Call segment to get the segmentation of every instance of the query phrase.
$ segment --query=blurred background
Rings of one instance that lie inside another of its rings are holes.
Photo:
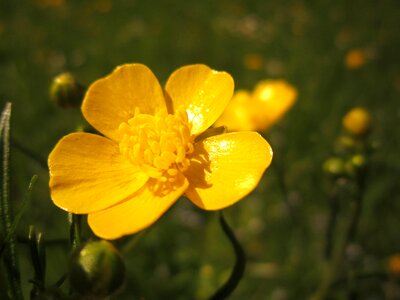
[[[69,258],[67,216],[50,201],[48,185],[47,155],[62,136],[86,125],[79,109],[62,109],[49,100],[49,88],[54,77],[64,71],[72,72],[85,86],[111,72],[117,65],[133,62],[143,63],[150,67],[162,83],[181,65],[204,63],[215,69],[229,72],[235,80],[236,89],[252,90],[257,82],[264,79],[283,79],[295,87],[298,93],[297,101],[289,112],[271,128],[262,133],[274,148],[274,160],[257,189],[243,201],[225,210],[225,215],[247,254],[247,267],[244,277],[230,299],[269,299],[273,300],[308,299],[320,286],[325,264],[324,251],[332,206],[329,199],[336,184],[323,168],[324,162],[335,153],[335,146],[342,133],[342,119],[345,113],[357,105],[366,108],[372,116],[372,129],[367,141],[370,147],[361,214],[356,236],[345,248],[344,266],[326,299],[400,299],[400,266],[390,267],[391,259],[400,253],[400,159],[399,155],[400,83],[400,2],[396,0],[314,1],[296,0],[274,1],[212,1],[52,0],[10,1],[0,0],[0,99],[2,108],[7,100],[12,102],[12,200],[17,211],[33,173],[39,176],[29,206],[18,227],[20,265],[25,293],[29,294],[33,272],[25,242],[30,223],[43,233],[47,244],[46,284],[51,287],[67,270]],[[235,259],[230,245],[219,226],[217,213],[201,211],[183,199],[153,226],[142,234],[117,240],[115,244],[122,254],[128,270],[126,288],[114,299],[207,299],[228,278]],[[350,200],[343,196],[337,218],[346,221]],[[84,227],[84,237],[91,237],[90,229]]]

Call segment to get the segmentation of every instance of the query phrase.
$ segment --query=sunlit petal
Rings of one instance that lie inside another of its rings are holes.
[[[144,185],[148,179],[148,176],[141,172],[120,154],[118,144],[106,138],[96,135],[85,133],[73,133],[60,140],[51,153],[48,160],[50,172],[50,181],[51,197],[54,203],[61,208],[70,212],[77,213],[87,213],[100,210],[108,207],[123,200],[134,193]]]
[[[224,208],[233,204],[251,192],[257,185],[267,167],[270,165],[272,158],[272,150],[270,146],[258,133],[252,132],[240,132],[219,135],[210,137],[195,145],[195,151],[189,168],[184,174],[188,178],[190,185],[186,193],[190,200],[201,208],[208,210],[215,210]]]
[[[249,92],[244,90],[238,90],[234,95],[225,110],[221,116],[216,122],[213,126],[226,126],[229,131],[241,131],[256,130],[256,125],[253,116],[253,101]]]
[[[159,219],[168,208],[172,206],[188,187],[188,181],[182,175],[177,182],[174,189],[165,195],[164,194],[151,191],[151,184],[147,184],[130,198],[125,201],[107,209],[94,213],[88,215],[88,223],[95,234],[100,237],[106,239],[115,239],[125,235],[135,233],[149,226]]]
[[[149,68],[140,64],[127,64],[116,68],[113,73],[106,77],[98,80],[89,87],[82,105],[82,112],[88,122],[99,131],[105,135],[115,140],[117,139],[116,131],[122,122],[127,122],[130,118],[134,116],[135,109],[139,108],[141,113],[154,114],[159,111],[166,111],[166,107],[162,89],[157,79]]]
[[[288,110],[293,106],[297,99],[297,90],[290,84],[283,80],[265,80],[258,83],[255,88],[253,94],[253,98],[258,105],[254,105],[254,119],[256,126],[255,130],[263,131],[269,128],[281,119]]]
[[[195,65],[191,65],[180,68],[170,75],[166,85],[166,91],[172,102],[173,109],[177,109],[181,107],[185,108],[188,114],[189,120],[192,124],[192,133],[197,134],[203,132],[215,122],[222,113],[232,96],[234,87],[234,83],[232,78],[228,73],[215,71],[204,65],[199,64]]]

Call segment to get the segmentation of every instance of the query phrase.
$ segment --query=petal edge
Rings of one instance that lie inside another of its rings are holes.
[[[185,174],[189,181],[190,185],[186,192],[187,197],[196,205],[201,208],[207,210],[218,210],[234,204],[255,189],[263,174],[272,161],[272,150],[269,144],[257,132],[235,132],[211,137],[204,140],[195,145],[195,150],[192,162]]]

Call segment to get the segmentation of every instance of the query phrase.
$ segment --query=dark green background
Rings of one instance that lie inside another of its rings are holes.
[[[306,299],[318,285],[321,277],[322,250],[328,205],[326,200],[329,189],[321,167],[324,160],[332,154],[334,141],[341,131],[341,117],[352,107],[362,105],[373,115],[373,130],[369,140],[376,148],[371,157],[362,217],[357,240],[352,246],[361,272],[384,274],[387,258],[400,251],[399,141],[400,54],[400,4],[397,0],[279,1],[151,1],[66,0],[58,6],[46,6],[44,1],[0,1],[0,102],[13,101],[12,137],[44,159],[58,140],[84,122],[79,110],[62,110],[49,101],[48,89],[53,77],[62,71],[72,71],[82,83],[88,84],[112,71],[119,64],[137,62],[147,64],[163,83],[178,66],[195,63],[204,63],[215,69],[228,71],[234,77],[236,88],[252,89],[258,80],[269,78],[283,78],[295,86],[299,93],[298,102],[279,124],[265,134],[275,151],[274,164],[284,172],[281,178],[272,166],[254,193],[233,207],[226,210],[226,215],[247,253],[248,266],[244,277],[231,299]],[[229,244],[219,228],[216,213],[200,211],[183,198],[165,216],[143,235],[135,247],[123,252],[129,272],[125,291],[114,299],[205,299],[223,283],[230,271],[234,258]],[[18,229],[18,236],[26,237],[28,224],[33,224],[44,233],[46,240],[68,239],[68,229],[65,213],[54,206],[49,198],[47,170],[17,149],[12,150],[12,197],[17,210],[32,174],[40,175],[30,205]],[[356,282],[360,299],[388,299],[388,287],[399,290],[400,286],[387,276],[373,276]],[[68,261],[68,248],[59,243],[48,243],[47,285],[53,285],[66,270]],[[358,69],[348,69],[344,63],[346,52],[359,47],[367,54],[366,64]],[[30,287],[28,281],[33,275],[26,246],[22,243],[19,248],[24,287],[27,295]],[[244,57],[256,53],[265,59],[260,70],[246,69]],[[336,299],[344,299],[345,285],[339,284],[332,295]],[[115,243],[122,250],[129,241],[129,237]],[[288,210],[285,199],[292,205],[292,213]]]

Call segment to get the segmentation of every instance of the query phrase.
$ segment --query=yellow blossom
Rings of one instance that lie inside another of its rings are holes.
[[[142,64],[129,64],[118,67],[112,74],[95,82],[89,87],[82,105],[82,112],[87,121],[104,136],[86,133],[72,133],[61,139],[49,155],[50,185],[52,201],[62,209],[79,214],[88,214],[88,223],[96,235],[106,239],[113,239],[142,230],[152,224],[183,195],[204,210],[218,210],[234,204],[253,190],[272,160],[272,151],[269,145],[257,132],[242,132],[213,135],[202,134],[213,124],[223,111],[233,94],[234,81],[228,73],[215,71],[204,65],[191,65],[182,67],[171,74],[163,91],[152,71]]]
[[[361,67],[365,64],[366,60],[366,58],[365,51],[364,51],[361,49],[356,48],[351,50],[346,54],[345,61],[346,66],[350,69],[357,69]]]
[[[400,254],[398,254],[390,257],[388,263],[388,267],[390,274],[394,275],[395,276],[400,277]]]
[[[263,67],[265,63],[264,59],[262,55],[257,53],[249,53],[244,56],[244,64],[247,69],[252,70],[261,70]]]
[[[250,130],[264,131],[268,129],[283,117],[284,114],[290,109],[297,99],[297,92],[295,88],[283,80],[264,80],[259,82],[251,93],[246,91],[240,91],[236,92],[223,114],[217,121],[215,126],[226,125],[229,131]]]
[[[256,130],[256,125],[255,120],[252,112],[254,108],[252,95],[248,91],[244,90],[238,90],[233,96],[231,100],[227,106],[224,112],[214,125],[217,126],[226,126],[229,131],[249,131]]]
[[[365,109],[361,107],[358,107],[351,109],[343,118],[342,122],[345,129],[351,133],[357,136],[362,136],[369,132],[371,125],[371,116],[369,112]]]

